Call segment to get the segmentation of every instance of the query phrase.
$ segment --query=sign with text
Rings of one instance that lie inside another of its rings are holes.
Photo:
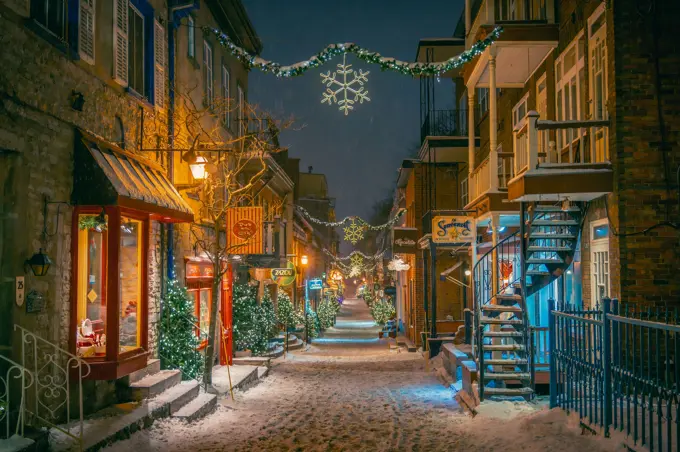
[[[17,276],[16,279],[16,302],[17,306],[21,307],[24,303],[25,287],[25,277],[23,276]]]
[[[288,261],[287,268],[275,268],[271,269],[271,274],[272,278],[278,285],[285,286],[292,284],[295,280],[296,274],[295,266],[292,262]]]
[[[432,221],[432,242],[436,244],[448,244],[473,243],[476,237],[473,217],[463,216],[435,216]]]
[[[323,283],[322,279],[313,279],[308,282],[309,291],[310,290],[319,290],[323,288]]]
[[[393,230],[393,253],[398,254],[416,254],[417,232],[417,228],[401,228],[395,227]]]
[[[226,233],[227,247],[230,254],[242,254],[246,255],[259,254],[264,254],[263,237],[263,211],[262,207],[257,206],[253,207],[233,207],[227,209],[226,220]]]

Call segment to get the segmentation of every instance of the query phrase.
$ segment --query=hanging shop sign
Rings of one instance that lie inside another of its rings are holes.
[[[263,210],[259,205],[254,207],[235,207],[227,209],[226,222],[226,231],[227,247],[231,254],[240,254],[244,255],[257,254],[264,254],[263,237]]]
[[[322,279],[318,278],[314,279],[311,279],[308,283],[309,290],[319,290],[323,289],[323,283]]]
[[[296,270],[294,264],[289,260],[286,268],[275,268],[271,269],[271,274],[272,278],[278,285],[283,286],[287,286],[291,284],[295,281],[296,275]]]
[[[186,267],[186,279],[203,278],[213,278],[214,274],[212,263],[205,263],[187,262]]]
[[[452,244],[471,243],[475,240],[474,221],[474,217],[462,216],[435,216],[432,221],[432,242],[436,244]]]
[[[416,254],[417,232],[417,228],[401,228],[395,227],[393,230],[393,253],[400,254]]]

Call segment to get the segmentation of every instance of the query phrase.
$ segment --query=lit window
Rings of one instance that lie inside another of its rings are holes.
[[[119,259],[120,259],[119,296],[119,340],[121,352],[132,350],[140,346],[140,309],[142,280],[141,276],[142,248],[142,225],[141,221],[121,217],[121,225]]]
[[[107,223],[97,224],[94,220],[98,217],[95,215],[79,215],[78,244],[78,270],[76,291],[77,295],[77,345],[76,350],[78,355],[88,357],[105,356],[106,326],[107,322],[106,307],[106,262],[105,257],[108,240]]]

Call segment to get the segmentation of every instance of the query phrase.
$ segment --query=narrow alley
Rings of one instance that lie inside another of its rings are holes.
[[[473,419],[458,407],[452,391],[425,369],[425,361],[420,353],[409,353],[404,349],[389,348],[387,342],[378,339],[376,326],[371,320],[365,302],[359,299],[347,299],[343,305],[335,327],[328,330],[305,351],[293,352],[274,361],[269,375],[258,385],[244,392],[237,392],[235,403],[228,398],[221,399],[216,411],[202,420],[189,424],[175,420],[157,421],[152,428],[134,434],[130,439],[116,443],[106,450],[110,452],[145,451],[270,451],[280,450],[319,451],[474,450],[539,451],[603,450],[590,438],[584,436],[552,416],[564,417],[563,412],[546,412],[533,425],[513,424],[512,429],[504,428],[502,419],[491,422],[482,414]],[[508,403],[495,406],[495,415],[508,418],[516,414],[525,414],[529,407]]]

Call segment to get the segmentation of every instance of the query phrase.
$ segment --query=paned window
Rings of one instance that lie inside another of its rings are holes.
[[[213,89],[214,85],[213,66],[213,50],[211,45],[206,41],[204,41],[203,52],[203,58],[204,92],[205,105],[211,108],[214,106],[214,93]]]
[[[580,33],[555,61],[556,95],[556,121],[563,121],[584,119],[585,109],[585,39],[583,33]],[[579,130],[568,129],[557,133],[557,147],[559,151],[580,139]]]
[[[223,116],[223,121],[225,125],[229,126],[230,122],[230,111],[232,107],[232,104],[230,100],[230,73],[226,65],[222,65],[222,77],[221,86],[222,94]]]
[[[46,30],[56,37],[62,40],[66,40],[66,0],[31,0],[31,17]]]
[[[142,270],[141,266],[142,258],[142,221],[121,217],[120,247],[119,252],[120,266],[119,289],[119,336],[120,352],[130,351],[140,346],[140,330],[142,279]]]
[[[188,31],[187,40],[188,48],[187,53],[190,58],[195,58],[195,22],[193,16],[187,16],[187,23]]]
[[[144,18],[140,11],[130,4],[128,14],[128,87],[141,95],[145,95],[145,87],[144,54],[145,48],[144,25]]]

